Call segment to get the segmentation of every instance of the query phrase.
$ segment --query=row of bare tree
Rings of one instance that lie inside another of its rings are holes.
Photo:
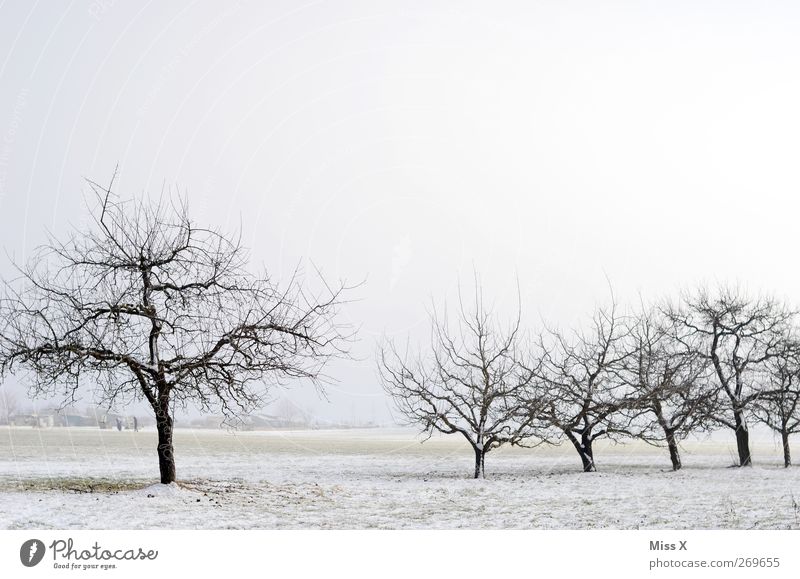
[[[455,321],[435,312],[431,316],[432,335],[429,350],[414,354],[386,340],[379,349],[378,365],[382,383],[405,419],[420,426],[428,433],[462,434],[475,452],[475,478],[483,476],[486,453],[504,444],[527,446],[570,441],[579,455],[585,472],[595,471],[594,442],[602,437],[614,440],[637,438],[668,449],[673,469],[681,469],[679,443],[689,435],[722,427],[731,429],[736,437],[739,467],[752,464],[748,422],[760,421],[781,435],[785,466],[791,466],[789,436],[800,429],[800,348],[794,310],[772,297],[752,297],[737,288],[722,287],[683,293],[680,298],[623,312],[613,299],[610,307],[597,309],[586,328],[566,332],[550,328],[531,337],[521,329],[521,314],[505,326],[485,304],[479,287],[474,302],[467,306],[461,299]]]
[[[279,281],[249,268],[249,254],[238,238],[194,223],[185,203],[168,198],[123,200],[112,193],[113,179],[107,187],[90,181],[89,222],[60,239],[51,236],[24,264],[17,264],[17,277],[0,280],[0,381],[16,374],[35,396],[62,396],[68,405],[89,389],[99,405],[110,407],[144,399],[152,409],[158,435],[157,449],[161,483],[176,481],[172,423],[175,406],[190,404],[234,418],[264,405],[271,387],[298,378],[322,384],[327,361],[347,355],[355,330],[338,316],[351,287],[296,276]],[[431,351],[412,357],[386,342],[378,353],[383,384],[405,416],[428,432],[461,433],[475,450],[475,477],[483,475],[485,454],[504,444],[527,446],[570,440],[588,472],[595,469],[593,442],[599,438],[637,437],[669,448],[674,468],[680,468],[678,442],[692,432],[723,426],[735,431],[740,466],[751,464],[748,421],[760,420],[782,435],[786,465],[790,465],[789,436],[800,428],[798,413],[799,346],[794,326],[795,312],[772,298],[751,298],[734,289],[704,290],[633,313],[621,313],[616,305],[597,311],[584,331],[548,330],[531,339],[521,329],[521,316],[503,327],[477,291],[473,308],[461,306],[455,323],[433,314]]]

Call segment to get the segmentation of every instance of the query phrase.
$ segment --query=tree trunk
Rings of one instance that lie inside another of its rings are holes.
[[[671,425],[671,421],[668,421],[664,414],[660,400],[654,397],[653,404],[653,409],[656,415],[658,422],[664,433],[668,448],[673,471],[681,470],[682,465],[677,440],[675,436],[676,428]]]
[[[785,430],[781,431],[782,438],[783,449],[784,459],[784,466],[787,468],[791,466],[791,456],[789,442],[789,433]]]
[[[582,461],[583,468],[583,472],[595,472],[596,469],[593,457],[592,442],[591,436],[588,434],[582,434],[580,441],[573,435],[568,435],[579,455]]]
[[[592,472],[596,471],[596,468],[593,456],[593,449],[592,447],[593,441],[589,435],[582,435],[582,441],[583,451],[581,454],[584,472]]]
[[[752,466],[752,461],[749,446],[749,433],[742,410],[740,409],[734,409],[735,425],[736,426],[735,430],[738,454],[739,458],[739,466]]]
[[[156,424],[158,436],[158,444],[157,449],[159,461],[160,475],[162,484],[169,484],[176,481],[176,473],[173,448],[173,420],[169,413],[168,399],[158,404],[156,411]]]
[[[666,439],[669,451],[673,471],[677,471],[681,469],[682,465],[679,450],[674,431],[670,430],[666,430]]]
[[[485,452],[482,448],[474,447],[475,455],[475,464],[474,479],[485,478]]]

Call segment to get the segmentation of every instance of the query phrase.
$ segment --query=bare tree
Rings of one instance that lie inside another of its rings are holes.
[[[640,416],[634,427],[637,437],[651,444],[667,446],[673,470],[679,470],[682,465],[678,443],[694,431],[707,429],[716,410],[719,388],[712,383],[710,363],[696,352],[688,350],[674,338],[675,333],[671,323],[655,309],[644,309],[632,322],[631,333],[636,355],[627,361],[627,372],[636,402],[634,412],[643,409],[648,413]]]
[[[247,269],[248,253],[238,240],[211,229],[200,228],[190,220],[185,202],[119,201],[112,192],[113,178],[108,188],[89,182],[96,198],[90,227],[74,231],[64,242],[51,237],[20,270],[20,277],[5,283],[5,293],[0,300],[0,373],[24,372],[34,395],[64,395],[71,403],[84,383],[94,385],[98,405],[107,406],[145,399],[153,409],[157,427],[160,480],[166,484],[176,480],[173,446],[173,406],[195,403],[204,411],[219,407],[225,415],[237,415],[262,405],[264,393],[270,385],[297,377],[320,383],[325,362],[344,353],[351,331],[335,322],[345,286],[327,287],[311,293],[299,273],[282,283]]]
[[[534,417],[519,406],[519,396],[533,384],[533,372],[519,364],[520,314],[506,328],[498,324],[492,311],[484,306],[481,289],[476,284],[476,295],[473,307],[468,311],[461,299],[456,323],[451,327],[446,314],[440,317],[434,312],[431,316],[431,344],[429,354],[410,357],[407,352],[401,354],[393,342],[387,341],[380,348],[378,354],[378,370],[384,389],[393,399],[399,411],[409,423],[420,425],[429,437],[436,431],[447,434],[462,434],[475,452],[474,478],[485,476],[485,454],[506,443],[515,443],[531,437]]]
[[[785,336],[795,313],[771,297],[750,298],[736,288],[721,287],[713,294],[704,288],[693,294],[684,293],[677,304],[668,304],[664,311],[676,328],[676,337],[688,351],[696,353],[711,363],[717,385],[721,390],[722,405],[714,417],[716,422],[733,430],[736,437],[739,466],[752,465],[747,417],[752,402],[759,396],[762,386],[759,381],[766,363],[780,354],[785,346]]]
[[[771,359],[767,363],[764,389],[753,403],[753,417],[781,435],[784,463],[785,468],[791,466],[790,435],[800,432],[800,344],[794,343],[787,346],[782,354]]]
[[[277,418],[288,424],[293,423],[307,425],[310,423],[311,415],[308,411],[287,398],[282,397],[274,404],[274,412]]]
[[[16,396],[13,393],[9,392],[7,388],[0,389],[0,424],[10,424],[10,420],[18,411],[18,404]]]
[[[541,336],[539,341],[540,361],[534,373],[546,389],[545,402],[538,416],[570,441],[580,456],[584,472],[596,471],[593,446],[594,441],[602,437],[618,438],[632,435],[631,424],[643,410],[635,410],[631,389],[622,375],[626,364],[635,354],[629,335],[630,330],[614,304],[610,308],[597,310],[588,331],[574,331],[571,336],[552,329]]]

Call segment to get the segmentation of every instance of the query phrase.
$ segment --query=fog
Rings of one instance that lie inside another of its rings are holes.
[[[22,261],[50,230],[56,235],[85,224],[86,177],[106,183],[118,164],[117,192],[124,197],[173,191],[187,196],[195,221],[242,233],[256,264],[262,263],[280,279],[299,266],[360,285],[343,315],[360,329],[352,360],[333,363],[325,397],[300,382],[278,393],[325,419],[391,420],[391,408],[377,380],[373,358],[376,340],[384,335],[424,343],[431,304],[453,303],[458,283],[469,288],[475,271],[500,314],[514,312],[518,286],[527,325],[575,325],[608,295],[609,281],[621,302],[654,299],[700,283],[729,281],[792,300],[800,294],[796,233],[800,120],[800,8],[794,3],[692,2],[336,2],[126,3],[99,0],[62,5],[13,1],[0,6],[0,221],[0,275],[13,275],[10,259]],[[3,387],[21,393],[13,378]]]

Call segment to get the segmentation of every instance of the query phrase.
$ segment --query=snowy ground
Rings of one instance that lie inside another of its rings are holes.
[[[44,430],[0,427],[0,529],[62,528],[544,528],[548,529],[631,528],[800,528],[800,467],[782,469],[778,449],[769,435],[756,437],[753,449],[756,466],[747,469],[729,468],[733,461],[733,444],[725,432],[715,439],[685,444],[683,471],[671,473],[666,452],[643,444],[599,445],[596,454],[599,473],[580,473],[578,456],[570,448],[502,449],[487,456],[487,480],[470,480],[473,459],[469,448],[456,437],[439,437],[422,444],[411,430],[371,430],[239,433],[176,430],[176,454],[180,487],[168,488],[156,484],[155,432],[132,433],[78,428]]]

